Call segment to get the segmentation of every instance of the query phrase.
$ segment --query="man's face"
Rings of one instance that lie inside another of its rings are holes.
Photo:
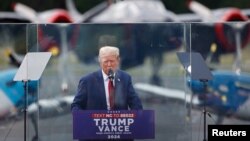
[[[119,64],[119,57],[116,57],[118,56],[111,54],[113,55],[109,54],[105,54],[105,55],[100,56],[100,65],[103,70],[105,73],[106,74],[108,74],[108,70],[111,69],[114,71],[118,68]]]

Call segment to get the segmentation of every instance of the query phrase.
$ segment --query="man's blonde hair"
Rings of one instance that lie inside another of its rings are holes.
[[[112,55],[116,55],[114,56],[119,57],[119,49],[117,47],[111,46],[104,46],[100,48],[99,51],[99,60],[100,62],[100,57],[105,56],[107,54]]]

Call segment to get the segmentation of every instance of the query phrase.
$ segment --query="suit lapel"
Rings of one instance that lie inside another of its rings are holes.
[[[97,80],[97,84],[100,91],[99,90],[100,99],[97,101],[100,101],[102,105],[105,105],[106,110],[107,108],[106,97],[105,93],[104,82],[102,74],[102,72],[100,69],[98,72]]]
[[[117,71],[115,77],[115,95],[118,91],[119,86],[120,87],[121,82],[120,78],[120,74],[119,71]]]
[[[116,72],[115,79],[115,107],[116,109],[118,105],[118,108],[120,104],[121,106],[121,104],[124,99],[122,97],[122,92],[123,94],[122,89],[122,82],[119,70]]]

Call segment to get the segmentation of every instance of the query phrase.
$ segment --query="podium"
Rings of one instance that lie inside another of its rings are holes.
[[[155,122],[154,124],[155,119],[153,110],[118,110],[114,111],[102,110],[78,110],[73,112],[73,139],[155,139]]]

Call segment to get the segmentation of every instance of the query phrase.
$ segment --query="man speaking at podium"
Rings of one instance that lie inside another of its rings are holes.
[[[79,82],[77,92],[74,98],[71,108],[72,112],[76,110],[130,110],[128,109],[135,110],[142,110],[143,108],[141,101],[138,96],[133,87],[131,76],[127,73],[123,71],[118,69],[120,61],[119,50],[117,47],[108,46],[100,47],[99,54],[99,61],[101,69],[86,75],[81,78]]]

